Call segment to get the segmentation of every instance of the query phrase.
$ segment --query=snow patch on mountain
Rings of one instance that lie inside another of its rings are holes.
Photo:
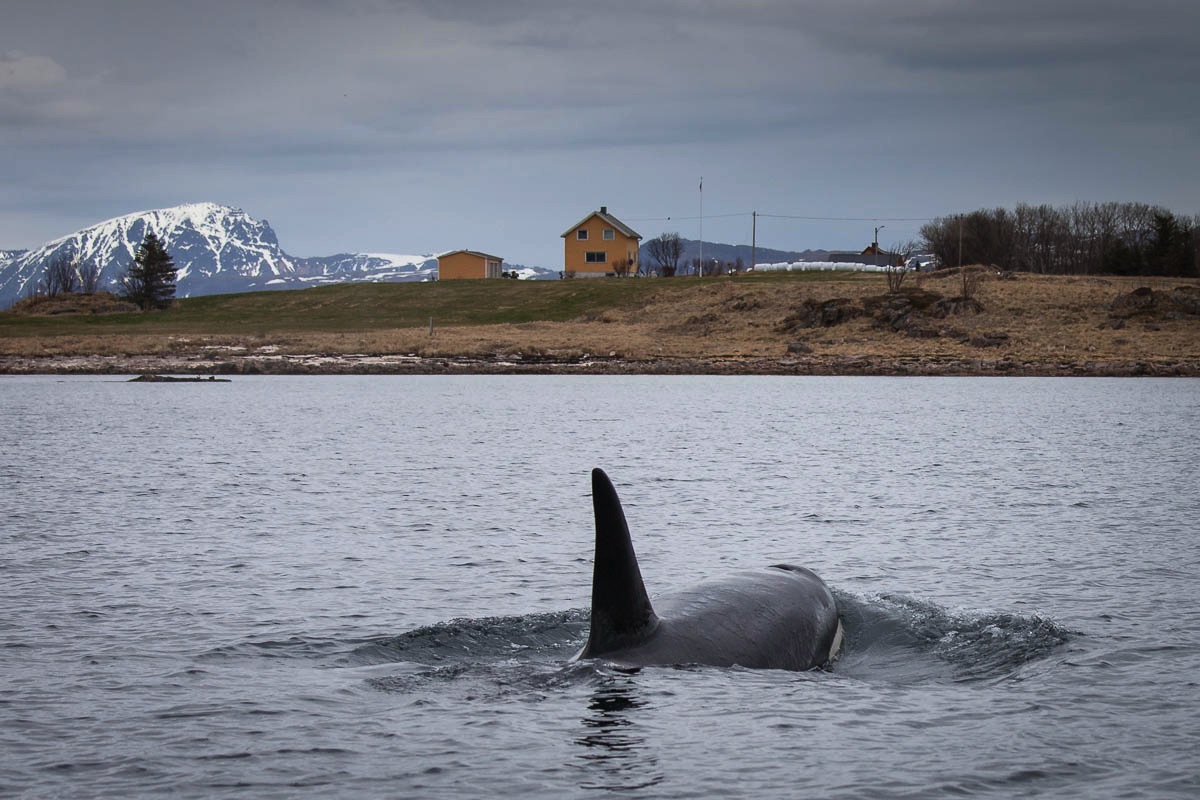
[[[331,256],[302,259],[298,265],[298,273],[301,280],[308,285],[351,281],[370,282],[387,282],[433,280],[437,274],[437,258],[431,255],[407,255],[383,253],[362,253],[358,254],[340,254]]]
[[[0,250],[0,276],[15,263],[15,262],[29,251],[21,249],[22,250]]]

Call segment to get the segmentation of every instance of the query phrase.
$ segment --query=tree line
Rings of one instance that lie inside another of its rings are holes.
[[[1200,216],[1177,215],[1163,207],[1140,203],[1079,203],[1064,207],[1022,204],[1011,210],[1001,207],[939,217],[921,227],[921,240],[892,248],[905,256],[917,251],[930,252],[941,266],[984,264],[1005,270],[1050,274],[1097,274],[1200,277]],[[665,233],[647,242],[647,252],[659,275],[672,278],[683,265],[683,243],[678,233]],[[739,265],[723,265],[715,270],[704,264],[704,275],[737,269]],[[701,266],[693,263],[694,274],[701,274]]]
[[[994,208],[938,218],[922,227],[921,234],[929,250],[943,266],[986,264],[1006,270],[1051,274],[1082,274],[1149,275],[1187,277],[1200,276],[1200,217],[1178,216],[1164,208],[1141,203],[1079,203],[1066,207],[1019,205],[1014,209]]]

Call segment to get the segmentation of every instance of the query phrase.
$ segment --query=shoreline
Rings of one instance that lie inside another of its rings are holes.
[[[138,355],[0,356],[0,375],[288,375],[746,375],[841,376],[1072,377],[1200,377],[1200,360],[1085,360],[1023,361],[1005,358],[993,359],[812,355],[781,357],[676,357],[641,360],[615,357],[547,358],[340,354],[226,355],[217,359],[207,354]]]
[[[439,374],[748,375],[1200,377],[1200,285],[1175,279],[1003,274],[978,267],[973,271],[915,276],[912,286],[891,292],[875,274],[829,278],[766,275],[698,283],[568,282],[552,285],[473,285],[357,286],[289,293],[261,293],[186,300],[170,313],[97,315],[72,305],[56,313],[0,316],[0,374],[242,375]],[[980,278],[968,297],[956,295],[968,273]],[[490,304],[504,311],[496,319],[480,320],[477,310]]]

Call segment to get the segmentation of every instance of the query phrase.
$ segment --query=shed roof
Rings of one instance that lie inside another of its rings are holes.
[[[460,249],[439,254],[436,258],[441,259],[453,255],[466,254],[488,259],[500,261],[504,260],[502,257],[468,249]]]

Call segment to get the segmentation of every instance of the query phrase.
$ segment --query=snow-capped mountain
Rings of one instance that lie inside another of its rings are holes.
[[[130,214],[103,222],[28,251],[0,251],[0,308],[6,308],[20,298],[35,293],[49,263],[63,257],[98,266],[100,275],[99,287],[103,290],[114,290],[148,231],[155,232],[177,265],[177,297],[268,289],[299,288],[327,283],[431,280],[436,274],[436,259],[433,255],[348,254],[311,258],[294,257],[283,251],[269,222],[256,220],[242,210],[213,203],[197,203]]]

